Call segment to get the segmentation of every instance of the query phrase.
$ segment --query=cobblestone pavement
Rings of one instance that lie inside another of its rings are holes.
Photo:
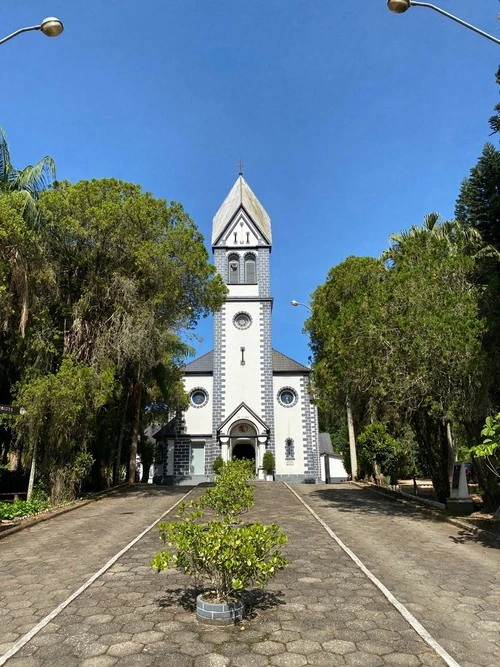
[[[161,489],[143,486],[114,494],[6,537],[0,540],[0,656],[4,654],[17,640],[76,590],[111,558],[177,501],[188,489]]]
[[[286,551],[291,565],[273,581],[268,595],[259,602],[243,626],[220,628],[198,624],[194,616],[188,579],[175,572],[153,573],[147,563],[160,544],[154,529],[140,540],[107,571],[8,661],[8,667],[97,667],[139,665],[174,667],[276,667],[358,665],[366,667],[388,665],[437,667],[444,664],[441,658],[429,647],[283,484],[257,484],[255,508],[248,517],[278,522],[289,536]],[[428,631],[440,630],[454,614],[462,636],[452,635],[448,649],[458,661],[464,642],[478,640],[477,653],[481,661],[460,663],[464,666],[500,664],[497,650],[482,652],[497,630],[494,619],[495,593],[488,594],[492,581],[482,571],[491,571],[498,554],[472,542],[462,543],[455,527],[432,522],[375,496],[347,485],[338,487],[300,486],[294,487],[353,549],[367,548],[361,556],[373,568],[389,588],[405,581],[401,596],[416,616],[433,624]],[[11,601],[0,627],[3,631],[13,621],[17,631],[26,631],[37,619],[28,603],[35,597],[46,614],[58,601],[44,596],[54,588],[56,580],[64,581],[63,596],[74,584],[66,569],[76,568],[100,542],[109,526],[124,533],[130,529],[130,518],[115,511],[105,520],[105,510],[112,498],[93,505],[90,511],[99,513],[92,524],[80,523],[79,510],[66,515],[66,562],[50,558],[43,563],[41,587],[30,598],[28,585],[39,578],[23,581],[27,566],[11,566],[9,577],[21,578],[17,595]],[[1,563],[25,558],[29,548],[33,567],[44,553],[61,551],[59,518],[45,523],[40,541],[34,528],[0,541]],[[488,583],[482,602],[463,596],[455,613],[449,601],[456,599],[458,588],[464,594],[472,580]],[[120,499],[120,512],[132,511],[135,503],[150,502],[139,493]],[[137,534],[162,511],[158,494],[150,499],[152,510]],[[424,579],[432,571],[442,568],[444,580],[430,579],[439,590],[431,593]],[[101,562],[80,567],[83,578],[110,558],[104,544]],[[479,605],[484,604],[484,625],[475,629]],[[419,614],[432,602],[430,615]],[[411,569],[403,555],[412,553]],[[411,576],[418,579],[412,596]],[[16,640],[9,634],[5,644]],[[172,503],[175,494],[163,500]],[[79,557],[72,562],[69,553]]]
[[[293,487],[336,534],[393,593],[462,667],[494,667],[500,665],[500,549],[483,535],[476,536],[445,522],[430,521],[428,515],[412,504],[402,504],[368,490],[359,489],[351,485],[322,486],[318,487],[302,485]]]

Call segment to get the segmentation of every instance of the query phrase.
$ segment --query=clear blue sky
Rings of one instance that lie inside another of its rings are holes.
[[[400,17],[387,11],[384,0],[146,0],[137,3],[130,0],[21,0],[2,3],[0,36],[54,14],[65,22],[65,33],[55,40],[36,33],[26,33],[0,47],[3,88],[0,123],[6,130],[14,164],[20,168],[50,153],[56,160],[59,179],[76,180],[111,176],[137,183],[160,197],[181,201],[210,243],[211,219],[237,177],[236,163],[242,159],[246,178],[273,220],[272,286],[274,295],[273,346],[304,363],[309,355],[306,337],[300,332],[307,311],[289,306],[291,298],[307,302],[313,289],[324,281],[328,270],[350,255],[378,255],[387,245],[389,234],[421,222],[425,213],[436,211],[451,218],[461,180],[474,165],[489,134],[488,120],[499,93],[493,78],[499,62],[499,47],[426,8],[413,8]],[[438,5],[500,37],[497,0],[435,0]],[[211,322],[200,327],[200,354],[211,348]]]

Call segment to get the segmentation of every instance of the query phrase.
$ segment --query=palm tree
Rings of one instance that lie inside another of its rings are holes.
[[[36,224],[38,217],[36,202],[41,192],[51,187],[56,178],[55,163],[51,157],[47,156],[34,165],[29,165],[20,170],[13,166],[4,129],[0,128],[0,196],[15,192],[22,193],[24,201],[22,215],[28,225]],[[20,335],[24,338],[28,315],[28,304],[29,300],[28,287],[28,271],[26,259],[19,247],[13,247],[10,258],[11,268],[11,288],[18,298],[21,310],[19,328]],[[7,323],[5,321],[2,326],[6,327]]]
[[[4,129],[0,128],[0,195],[14,191],[26,192],[25,209],[24,216],[32,222],[36,220],[37,214],[35,203],[42,191],[50,188],[55,180],[56,174],[54,159],[47,155],[34,165],[29,165],[20,170],[13,166]]]

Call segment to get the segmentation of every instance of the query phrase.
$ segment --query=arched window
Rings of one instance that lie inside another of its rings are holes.
[[[228,258],[228,284],[235,284],[239,283],[239,262],[240,262],[238,254],[231,254]]]
[[[287,438],[285,441],[285,459],[288,460],[294,460],[294,440],[291,438]]]
[[[245,256],[245,283],[250,284],[256,284],[256,265],[255,256],[251,254]]]

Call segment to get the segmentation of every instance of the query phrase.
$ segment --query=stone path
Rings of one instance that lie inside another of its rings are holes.
[[[76,590],[111,558],[181,497],[186,491],[178,488],[164,489],[149,487],[139,487],[113,495],[38,524],[0,540],[0,656],[6,652],[18,639]]]
[[[174,667],[250,667],[318,665],[395,665],[412,667],[444,665],[442,659],[430,648],[283,484],[256,484],[256,506],[249,517],[278,522],[290,537],[286,549],[290,564],[271,584],[269,593],[242,627],[217,628],[201,625],[194,618],[188,580],[176,572],[156,574],[150,570],[148,562],[160,543],[154,528],[7,662],[8,667],[97,667],[139,665]],[[500,598],[492,590],[491,572],[500,570],[498,551],[465,539],[453,526],[432,522],[399,505],[351,486],[303,486],[293,487],[414,614],[443,645],[463,667],[500,664],[499,623]],[[0,654],[92,573],[178,499],[184,490],[145,488],[107,499],[0,540]],[[469,661],[475,639],[478,661]],[[480,588],[472,601],[469,589],[477,584]],[[454,635],[447,638],[446,626]],[[482,619],[487,625],[475,626]]]
[[[302,485],[294,488],[314,510],[357,555],[364,563],[418,619],[439,643],[464,667],[493,667],[500,664],[500,548],[484,536],[477,536],[444,522],[430,521],[428,515],[412,504],[402,504],[369,491],[356,488],[351,485],[331,487],[327,486],[317,487]]]

